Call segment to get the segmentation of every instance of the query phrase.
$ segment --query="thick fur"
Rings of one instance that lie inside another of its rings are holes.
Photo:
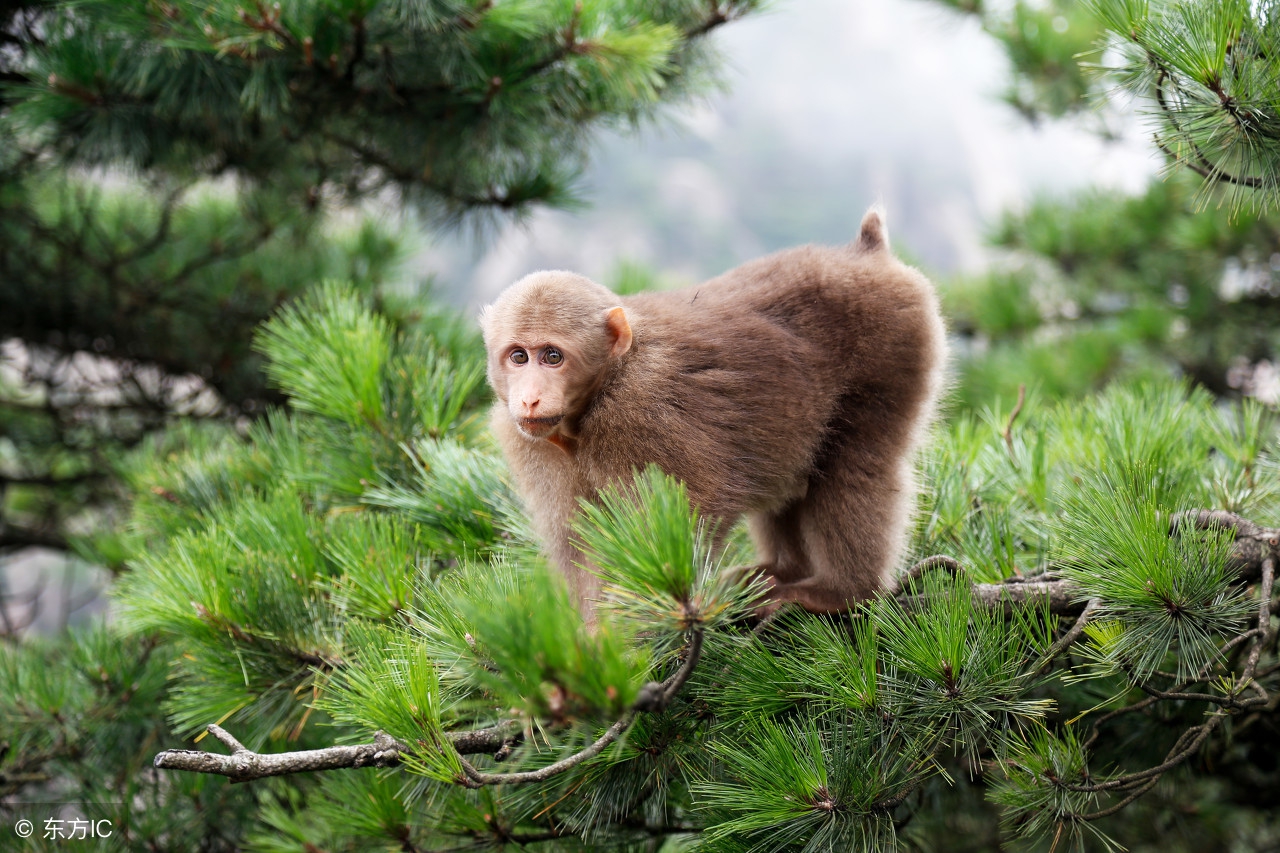
[[[509,288],[482,314],[492,384],[498,397],[491,424],[552,560],[564,571],[585,610],[600,588],[569,536],[577,501],[653,462],[687,484],[692,499],[705,513],[728,520],[746,515],[775,602],[795,601],[813,612],[841,611],[885,587],[900,557],[913,501],[912,454],[922,437],[941,385],[946,340],[934,290],[925,277],[890,254],[882,213],[874,207],[865,217],[855,242],[843,248],[804,246],[757,259],[691,289],[618,297],[584,277],[564,272],[533,273]],[[505,360],[511,341],[552,343],[565,353],[566,410],[554,441],[530,437],[518,428],[506,391],[510,366]],[[623,306],[632,334],[631,346],[619,356],[608,355],[614,339],[603,321],[610,307]]]

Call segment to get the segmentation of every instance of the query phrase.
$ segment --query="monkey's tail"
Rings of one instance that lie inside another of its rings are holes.
[[[861,224],[858,237],[854,246],[856,252],[863,253],[889,250],[889,241],[887,228],[885,224],[885,213],[883,205],[878,202],[870,207],[864,215]]]

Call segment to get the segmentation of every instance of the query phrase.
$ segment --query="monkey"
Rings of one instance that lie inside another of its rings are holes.
[[[602,585],[574,543],[570,526],[580,498],[592,500],[604,486],[627,480],[651,462],[685,483],[691,500],[705,515],[726,523],[745,516],[768,593],[761,616],[790,601],[814,613],[839,613],[884,589],[898,567],[914,502],[913,456],[925,433],[941,390],[947,344],[936,293],[926,277],[891,254],[882,210],[875,205],[865,214],[854,242],[840,247],[809,245],[769,254],[689,289],[619,296],[587,278],[564,270],[531,273],[512,285],[480,313],[489,381],[495,395],[490,424],[550,560],[562,573],[589,620]]]

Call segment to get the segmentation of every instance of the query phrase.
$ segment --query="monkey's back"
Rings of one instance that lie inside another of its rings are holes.
[[[933,289],[922,275],[897,261],[888,251],[858,252],[853,249],[804,246],[758,259],[695,287],[677,291],[642,294],[623,299],[635,335],[632,350],[605,378],[592,406],[579,422],[578,459],[594,488],[628,476],[638,460],[654,463],[690,484],[694,501],[712,514],[725,516],[780,507],[804,494],[813,476],[821,476],[824,448],[836,438],[861,430],[905,452],[913,441],[935,391],[944,335]]]

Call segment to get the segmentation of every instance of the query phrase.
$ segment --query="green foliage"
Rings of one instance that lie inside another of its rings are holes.
[[[743,617],[757,591],[744,589],[711,547],[718,536],[714,525],[708,526],[690,504],[685,485],[662,473],[656,466],[650,466],[637,475],[633,488],[624,484],[602,490],[597,502],[582,501],[580,521],[576,527],[584,553],[604,582],[608,606],[641,629],[658,630],[678,637],[691,628],[715,628]]]
[[[150,182],[121,177],[106,184],[35,167],[0,176],[0,337],[19,337],[31,345],[158,365],[172,375],[195,374],[213,386],[227,403],[242,407],[259,406],[266,395],[259,362],[248,349],[253,330],[276,306],[326,277],[342,278],[363,292],[393,279],[404,252],[404,236],[369,218],[347,226],[326,224],[275,191],[237,193],[224,184],[175,180]]]
[[[1096,838],[1103,850],[1120,849],[1089,823],[1073,821],[1073,816],[1096,810],[1098,795],[1087,791],[1074,791],[1066,785],[1086,781],[1088,777],[1086,751],[1069,726],[1060,737],[1044,730],[1034,731],[1024,740],[1017,740],[1005,760],[1005,777],[992,789],[991,800],[1007,808],[1001,820],[1005,830],[1038,841],[1050,836],[1059,838],[1067,826],[1067,837],[1075,837],[1079,850],[1079,841],[1086,831]],[[1044,779],[1058,780],[1066,784],[1044,785]]]
[[[453,674],[485,695],[485,704],[508,709],[530,719],[548,719],[557,724],[578,719],[614,719],[633,703],[649,667],[648,657],[603,621],[590,632],[560,579],[543,567],[523,572],[502,561],[457,572],[425,606],[420,629],[430,637],[436,656],[462,671]],[[435,622],[435,614],[447,614],[441,622]]]
[[[10,340],[3,357],[7,379],[0,384],[0,475],[7,481],[0,546],[34,544],[77,551],[118,571],[125,555],[117,542],[127,450],[181,418],[211,420],[260,411],[277,396],[268,389],[249,345],[254,327],[276,307],[321,277],[342,276],[364,294],[393,277],[402,251],[401,235],[368,219],[351,227],[322,223],[269,192],[238,196],[224,185],[161,182],[158,186],[121,176],[105,184],[32,166],[9,174],[0,169],[0,339]]]
[[[32,367],[0,387],[0,546],[71,546],[127,576],[117,593],[121,614],[92,653],[107,670],[73,677],[55,648],[4,648],[0,792],[123,804],[113,813],[122,847],[153,850],[440,849],[461,843],[495,846],[557,839],[544,802],[449,790],[431,779],[457,778],[448,761],[410,760],[405,772],[237,786],[149,769],[150,753],[220,719],[259,749],[301,748],[365,736],[379,726],[415,744],[527,703],[531,737],[510,761],[527,767],[594,734],[592,720],[533,744],[533,733],[567,689],[563,712],[598,718],[625,708],[650,668],[651,643],[628,635],[587,632],[548,577],[521,571],[513,599],[458,609],[482,641],[504,646],[521,623],[529,633],[529,657],[496,655],[511,676],[506,697],[492,684],[461,688],[439,664],[424,613],[473,566],[499,565],[530,551],[501,466],[480,425],[483,361],[474,328],[398,283],[404,235],[359,211],[361,199],[410,203],[429,225],[482,224],[545,204],[576,204],[575,182],[596,129],[641,121],[706,87],[715,61],[704,34],[756,8],[754,0],[530,2],[131,2],[19,0],[0,9],[0,332]],[[280,312],[258,340],[279,393],[265,384],[250,329],[316,281],[343,280]],[[151,664],[136,686],[88,701],[87,691],[134,672],[128,654]],[[195,416],[210,423],[170,430],[174,420]],[[104,376],[85,389],[63,376]],[[48,692],[47,712],[22,703]],[[293,411],[267,410],[288,397]]]
[[[21,816],[40,826],[51,815],[47,809],[22,807],[23,802],[75,802],[85,804],[85,817],[110,821],[117,837],[127,831],[137,848],[232,850],[238,837],[237,824],[251,820],[255,810],[254,792],[191,776],[160,780],[150,770],[156,745],[177,737],[158,710],[168,685],[169,659],[175,650],[152,637],[122,635],[99,626],[77,631],[57,642],[34,639],[19,645],[0,645],[0,729],[4,746],[0,759],[0,817],[10,829]]]
[[[828,717],[784,725],[763,718],[747,726],[741,741],[715,740],[713,750],[724,763],[727,779],[704,783],[694,787],[718,821],[706,834],[709,849],[756,851],[792,849],[819,850],[882,850],[894,847],[895,829],[891,814],[894,802],[904,797],[930,769],[929,749],[918,745],[906,747],[866,717]]]
[[[1082,113],[1090,107],[1095,84],[1079,61],[1080,56],[1090,52],[1099,36],[1099,25],[1087,5],[1076,0],[1054,0],[1047,3],[1016,2],[997,24],[989,14],[983,25],[1002,43],[1013,67],[1012,81],[1002,98],[1029,120]]]
[[[1243,211],[1230,220],[1213,211],[1194,211],[1195,181],[1172,177],[1135,196],[1090,190],[1066,199],[1043,198],[1017,214],[1006,214],[990,236],[995,245],[1008,252],[1006,265],[989,274],[943,285],[943,299],[954,329],[968,337],[960,359],[960,400],[975,409],[997,396],[1012,398],[1019,384],[1030,384],[1048,397],[1080,396],[1113,380],[1155,379],[1173,374],[1190,376],[1217,395],[1260,392],[1250,377],[1255,364],[1280,362],[1276,273],[1271,261],[1280,253],[1275,216]]]
[[[710,850],[888,849],[904,844],[897,828],[913,814],[928,828],[926,803],[947,801],[982,777],[1011,837],[1042,837],[1116,804],[1126,791],[1090,788],[1100,766],[1110,781],[1161,762],[1177,735],[1143,732],[1136,715],[1114,717],[1150,691],[1190,690],[1183,681],[1205,678],[1212,702],[1240,703],[1253,693],[1222,648],[1243,630],[1246,597],[1225,568],[1227,540],[1219,533],[1169,529],[1172,513],[1193,508],[1247,507],[1263,519],[1280,511],[1265,475],[1276,466],[1276,420],[1255,402],[1229,410],[1181,384],[1118,386],[1084,401],[1006,400],[981,414],[957,416],[929,447],[912,554],[951,554],[966,566],[961,575],[928,571],[897,597],[883,597],[842,618],[786,611],[759,632],[745,626],[758,590],[733,568],[752,564],[734,531],[713,530],[690,504],[683,486],[651,468],[584,505],[574,527],[590,563],[606,583],[606,605],[590,628],[535,551],[495,449],[476,425],[479,350],[448,349],[427,332],[397,333],[350,292],[333,285],[278,315],[260,339],[275,376],[305,403],[270,415],[241,435],[205,426],[153,441],[128,470],[139,491],[126,547],[132,567],[117,587],[120,615],[110,636],[163,638],[148,700],[168,716],[163,746],[218,721],[256,750],[277,751],[368,740],[380,730],[410,747],[399,768],[270,783],[245,815],[237,842],[255,850],[360,849],[377,844],[447,847],[540,842],[550,849],[637,844],[658,836]],[[678,670],[692,635],[703,636],[702,659],[682,692],[662,712],[646,712],[602,754],[542,783],[462,790],[467,771],[450,743],[455,733],[502,724],[513,736],[500,758],[468,757],[482,773],[532,771],[581,750],[618,719],[630,719],[646,685]],[[1100,601],[1073,649],[1054,647],[1058,623],[1043,606],[984,606],[970,586],[1048,569]],[[24,656],[9,657],[9,707],[25,733],[5,761],[30,762],[48,743],[33,722],[75,701],[74,686]],[[1173,731],[1226,716],[1181,699],[1166,714]],[[1231,763],[1227,737],[1206,734],[1202,748]],[[435,423],[423,422],[419,400],[444,400]],[[1124,825],[1101,817],[1095,831],[1119,838]],[[1082,739],[1073,727],[1092,716],[1101,734]],[[1253,683],[1275,690],[1277,673],[1268,670]]]
[[[1177,657],[1178,675],[1187,678],[1212,660],[1223,637],[1239,629],[1248,609],[1225,567],[1233,537],[1220,531],[1180,530],[1178,536],[1169,536],[1172,512],[1207,502],[1203,464],[1212,434],[1202,423],[1211,411],[1202,392],[1184,398],[1167,386],[1109,395],[1072,425],[1068,440],[1082,445],[1080,456],[1097,460],[1065,484],[1064,511],[1055,524],[1059,558],[1065,575],[1075,581],[1084,593],[1105,601],[1099,616],[1116,618],[1129,628],[1107,645],[1107,658],[1143,682],[1164,663],[1175,641],[1181,652]]]
[[[1203,202],[1215,186],[1226,186],[1232,209],[1272,209],[1280,195],[1280,63],[1275,51],[1280,30],[1280,7],[1271,2],[1253,3],[1231,0],[1208,2],[1135,2],[1131,0],[1092,0],[1090,8],[1106,28],[1108,54],[1104,54],[1104,68],[1110,81],[1123,90],[1154,102],[1158,144],[1177,162],[1206,177]]]
[[[941,4],[977,18],[985,31],[1001,44],[1011,66],[1010,82],[1001,98],[1028,120],[1033,122],[1066,116],[1089,119],[1088,110],[1096,105],[1097,86],[1094,78],[1080,61],[1082,55],[1091,54],[1102,32],[1102,27],[1089,3],[1079,0],[1018,0],[1012,3],[987,3],[982,0],[935,0]]]
[[[977,606],[967,585],[927,578],[910,592],[924,596],[919,607],[908,611],[896,600],[885,599],[876,613],[876,625],[881,635],[877,660],[885,666],[883,705],[902,718],[919,717],[926,731],[948,733],[956,747],[975,756],[992,732],[1003,732],[1034,724],[1051,708],[1051,701],[1023,698],[1035,680],[1028,676],[1038,656],[1048,651],[1054,624],[1047,611],[1018,611],[1009,619],[1001,611]]]
[[[85,164],[120,163],[183,172],[218,172],[231,162],[253,182],[283,182],[298,195],[323,184],[359,197],[391,183],[437,222],[451,222],[478,209],[518,212],[533,203],[567,204],[592,131],[605,124],[651,116],[662,102],[680,99],[708,70],[701,34],[756,7],[754,0],[733,0],[711,8],[693,0],[655,4],[605,0],[504,3],[297,2],[260,7],[234,2],[117,3],[97,0],[55,5],[47,30],[59,36],[30,47],[12,110],[16,124],[34,139],[54,139],[60,155]]]
[[[339,669],[318,706],[329,711],[335,722],[386,733],[401,742],[415,746],[415,752],[406,763],[412,771],[443,782],[455,782],[463,776],[457,753],[445,739],[441,719],[445,710],[437,671],[421,645],[406,630],[355,621],[344,635],[348,657],[347,666]]]
[[[388,323],[364,309],[350,291],[330,282],[301,302],[288,305],[263,326],[255,345],[268,359],[267,374],[289,397],[294,408],[354,424],[373,422],[383,419],[382,370],[389,357],[391,331]]]

